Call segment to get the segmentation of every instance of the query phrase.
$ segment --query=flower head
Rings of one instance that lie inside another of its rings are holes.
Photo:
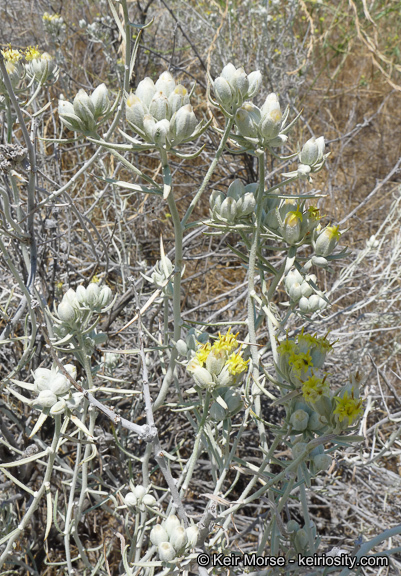
[[[333,413],[334,414],[338,415],[338,420],[341,424],[346,417],[348,420],[348,424],[350,425],[357,420],[362,411],[362,400],[354,397],[354,388],[352,388],[350,395],[348,391],[345,391],[343,397],[334,397],[334,399],[337,403],[337,406]]]
[[[318,400],[323,396],[330,396],[330,390],[325,376],[323,379],[316,376],[312,375],[309,379],[304,382],[302,386],[302,390],[304,399],[309,402],[314,403]]]
[[[36,47],[32,46],[30,46],[25,49],[24,56],[25,56],[25,60],[30,61],[41,58],[41,54],[36,45]]]
[[[2,54],[5,60],[14,64],[18,63],[18,61],[22,58],[22,54],[17,50],[11,48],[11,44],[9,44],[9,47],[4,50],[1,51]]]
[[[213,345],[214,350],[224,350],[229,353],[237,347],[238,345],[237,337],[239,333],[235,334],[235,335],[231,333],[231,327],[225,335],[223,335],[219,332],[219,336],[217,340]]]
[[[247,370],[247,367],[250,360],[244,360],[241,355],[241,351],[232,354],[229,358],[226,363],[228,370],[231,375],[238,375],[242,373]]]
[[[196,357],[198,361],[201,366],[205,363],[211,351],[211,345],[208,341],[207,343],[202,345],[198,351],[196,353]]]

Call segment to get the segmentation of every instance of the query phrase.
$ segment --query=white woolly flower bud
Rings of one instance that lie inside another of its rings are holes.
[[[138,485],[134,487],[133,492],[134,494],[138,500],[138,501],[142,501],[146,493],[146,488],[142,485]]]
[[[207,369],[202,367],[198,364],[193,364],[193,360],[187,365],[187,370],[192,373],[192,375],[197,385],[203,389],[208,388],[213,384],[213,380],[212,376]]]
[[[50,379],[52,375],[52,371],[48,369],[44,368],[37,368],[34,373],[34,390],[38,393],[49,388]]]
[[[317,431],[321,429],[326,425],[321,421],[320,416],[317,412],[314,412],[310,415],[308,423],[308,428],[312,431]]]
[[[89,131],[94,131],[96,126],[95,115],[95,109],[92,101],[84,89],[80,89],[74,99],[73,104],[74,109],[75,113],[82,121],[86,130]]]
[[[168,542],[168,535],[164,528],[163,529],[162,525],[159,524],[155,526],[151,530],[149,538],[153,545],[157,546],[164,542]]]
[[[50,390],[42,390],[39,394],[35,402],[37,404],[38,404],[44,408],[51,408],[57,401],[57,396]]]
[[[66,401],[62,399],[58,401],[51,407],[50,412],[50,414],[54,416],[57,415],[63,414],[67,406]]]
[[[314,136],[305,143],[299,156],[299,160],[303,165],[313,166],[317,161],[319,157],[319,148]]]
[[[160,76],[155,85],[156,90],[162,92],[168,98],[175,89],[175,82],[170,72],[164,71]]]
[[[168,542],[161,542],[158,547],[158,551],[159,557],[162,562],[167,562],[171,561],[175,558],[176,554],[176,553],[172,545]]]
[[[98,305],[100,308],[104,308],[108,306],[111,302],[113,297],[111,289],[107,286],[102,286],[98,298]]]
[[[233,86],[234,86],[234,79],[236,71],[235,67],[232,63],[228,63],[223,69],[220,76],[222,77]]]
[[[187,543],[190,548],[194,548],[197,544],[199,537],[199,528],[195,525],[193,525],[186,528],[187,539]]]
[[[237,69],[233,75],[232,80],[232,84],[238,92],[242,98],[245,98],[248,92],[249,88],[249,81],[247,75],[242,67]]]
[[[172,534],[172,533],[177,527],[181,526],[180,520],[178,518],[175,514],[170,514],[163,524],[164,528],[169,536],[170,538]]]
[[[299,552],[304,550],[308,544],[308,537],[306,531],[303,529],[299,529],[301,530],[298,530],[295,536],[295,542],[296,548]]]
[[[262,76],[261,72],[258,70],[250,73],[248,76],[249,87],[247,96],[249,97],[247,98],[252,98],[256,95],[260,88],[262,84]]]
[[[59,373],[49,380],[49,388],[54,394],[58,396],[62,396],[66,394],[69,390],[71,386],[70,382],[63,374]]]
[[[147,506],[150,507],[154,507],[156,504],[156,500],[154,496],[149,494],[145,494],[142,499],[142,503]]]
[[[215,190],[213,190],[210,196],[209,200],[210,208],[211,208],[213,217],[217,217],[216,216],[220,211],[222,202],[224,201],[225,197],[223,193],[219,191]]]
[[[110,103],[108,95],[108,90],[105,84],[102,83],[94,90],[90,97],[93,104],[94,109],[94,113],[95,119],[99,118],[107,113],[110,107]]]
[[[206,362],[206,368],[210,374],[215,375],[219,375],[224,366],[226,361],[226,352],[223,350],[212,350],[208,355]]]
[[[237,213],[237,209],[236,201],[230,197],[226,197],[222,203],[220,208],[219,213],[220,218],[224,220],[230,224],[234,223]]]
[[[160,91],[156,92],[150,104],[149,109],[149,113],[158,121],[165,119],[170,119],[170,111],[168,99],[164,93]]]
[[[135,92],[135,94],[146,108],[146,111],[148,111],[151,102],[154,95],[156,91],[156,88],[152,79],[147,77],[139,83]]]
[[[183,339],[180,339],[177,341],[175,346],[178,352],[181,356],[186,356],[188,352],[188,347],[186,343]]]
[[[294,411],[290,418],[290,422],[294,430],[298,431],[302,431],[306,429],[308,425],[309,415],[303,410],[301,409]]]
[[[172,545],[177,552],[184,548],[187,543],[187,534],[185,530],[182,526],[176,526],[172,531],[170,535],[169,540]]]
[[[338,226],[326,226],[320,233],[317,238],[313,243],[314,248],[316,256],[326,257],[332,254],[338,243],[341,234]]]
[[[145,114],[143,118],[143,129],[145,133],[146,138],[148,142],[153,143],[154,141],[154,134],[155,130],[156,122],[152,115],[148,114]]]
[[[124,498],[124,501],[127,506],[131,507],[135,507],[137,504],[137,499],[134,493],[132,492],[128,492]]]
[[[262,119],[263,119],[271,115],[271,113],[277,111],[281,112],[279,101],[277,95],[274,93],[270,93],[266,98],[266,99],[261,109],[261,115]]]
[[[174,90],[170,95],[168,99],[170,109],[172,116],[176,112],[182,107],[189,104],[190,102],[189,96],[187,91],[185,87],[181,85],[176,86]]]
[[[214,92],[217,100],[223,107],[228,108],[232,105],[235,100],[235,91],[224,77],[220,76],[215,79],[213,84]]]
[[[163,119],[155,124],[153,132],[153,140],[156,145],[164,145],[168,141],[170,132],[170,124],[167,119]]]
[[[84,128],[84,124],[80,118],[75,112],[73,104],[64,100],[60,99],[58,103],[58,111],[60,119],[67,129],[74,131],[82,131]]]
[[[320,162],[324,157],[325,144],[325,140],[324,136],[322,136],[316,139],[316,144],[318,147],[318,152],[319,150],[318,156],[318,160],[316,161]]]
[[[127,97],[125,113],[127,121],[140,130],[144,130],[144,118],[147,112],[144,107],[142,102],[137,95],[131,94]]]
[[[301,240],[302,236],[302,223],[303,217],[300,211],[296,209],[296,211],[289,212],[285,218],[281,231],[283,238],[287,243],[291,245],[295,244]]]
[[[86,290],[84,286],[80,285],[79,285],[76,290],[76,300],[79,306],[80,305],[85,305],[86,297]]]
[[[57,309],[59,318],[64,322],[66,323],[70,323],[74,322],[75,318],[75,314],[76,314],[74,309],[68,302],[63,300],[59,305]]]
[[[219,386],[231,386],[235,384],[235,376],[230,373],[227,366],[225,365],[223,369],[217,378],[217,382]]]
[[[258,138],[258,128],[260,120],[260,113],[259,109],[250,102],[245,102],[238,110],[235,116],[235,121],[238,129],[242,136],[252,138]]]
[[[98,306],[98,302],[100,291],[100,289],[97,283],[90,283],[86,289],[86,301],[87,305],[91,308],[95,308]]]
[[[54,80],[55,78],[54,74],[57,70],[57,66],[55,61],[49,53],[45,52],[40,56],[32,60],[26,67],[27,73],[31,78],[34,77],[36,81],[44,83],[48,80]]]
[[[297,302],[302,296],[303,295],[302,288],[304,284],[300,285],[298,282],[294,282],[296,283],[293,283],[288,291],[288,294],[290,298],[293,302]]]
[[[191,137],[194,132],[197,125],[197,120],[192,107],[190,104],[181,107],[174,115],[171,120],[171,132],[174,139],[174,144],[176,145],[185,140]]]
[[[288,272],[288,273],[285,280],[285,287],[288,292],[290,290],[292,285],[294,284],[298,284],[299,285],[303,283],[303,278],[299,271],[296,269]]]

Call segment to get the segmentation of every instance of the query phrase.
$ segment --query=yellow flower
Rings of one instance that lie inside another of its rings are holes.
[[[249,359],[245,361],[242,357],[240,351],[237,353],[233,353],[229,358],[226,363],[227,369],[231,375],[238,375],[247,370],[247,366],[250,360]]]
[[[294,373],[299,377],[300,376],[307,371],[309,367],[313,367],[313,363],[309,349],[306,353],[298,352],[294,352],[290,355],[289,362],[292,368]]]
[[[338,403],[337,407],[332,414],[337,414],[339,422],[343,422],[344,418],[349,418],[349,426],[358,418],[362,411],[362,399],[354,399],[354,389],[352,388],[350,397],[347,390],[342,397],[335,397],[334,400]]]
[[[15,64],[22,58],[22,54],[17,50],[12,49],[10,44],[8,48],[4,50],[2,50],[2,54],[5,60],[14,64]]]
[[[281,342],[277,349],[280,355],[284,355],[286,354],[290,355],[297,352],[298,350],[297,344],[296,344],[294,340],[289,340],[287,337],[287,339]]]
[[[39,51],[37,45],[36,47],[32,46],[30,46],[25,49],[25,58],[27,61],[31,61],[35,59],[39,59],[41,55],[40,51]]]
[[[211,345],[208,341],[208,343],[202,345],[198,351],[196,353],[196,357],[198,361],[201,366],[205,363],[209,354],[211,350]]]
[[[312,375],[308,380],[303,383],[302,388],[303,396],[306,401],[313,403],[317,402],[323,395],[329,396],[330,392],[328,385],[324,378],[322,379]]]
[[[308,207],[308,215],[311,220],[318,220],[321,218],[320,211],[318,208],[312,205]]]
[[[227,351],[229,353],[237,347],[238,345],[237,337],[239,333],[235,334],[235,335],[231,333],[231,327],[225,335],[223,335],[219,332],[219,336],[217,340],[213,343],[213,348],[218,351],[223,350]]]
[[[45,12],[42,17],[43,22],[44,21],[48,21],[50,22],[59,18],[60,18],[60,15],[56,13],[52,15],[51,15],[47,12]]]

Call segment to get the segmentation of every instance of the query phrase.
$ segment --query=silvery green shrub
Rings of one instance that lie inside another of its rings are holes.
[[[263,549],[258,552],[292,559],[296,553],[313,556],[319,549],[320,540],[308,512],[307,490],[315,477],[332,467],[332,452],[362,440],[356,433],[363,410],[360,377],[351,374],[348,382],[334,383],[324,364],[334,344],[327,338],[301,330],[289,336],[290,320],[323,321],[331,300],[319,287],[318,269],[343,256],[339,226],[322,224],[314,193],[301,194],[294,184],[307,187],[328,160],[323,135],[299,145],[291,141],[291,133],[300,115],[294,115],[277,93],[268,91],[262,74],[228,62],[216,77],[209,77],[210,101],[225,123],[214,131],[219,135],[219,146],[198,190],[194,190],[187,206],[179,206],[174,186],[179,176],[171,168],[171,157],[191,161],[201,153],[202,138],[211,123],[195,103],[195,88],[165,69],[156,80],[138,77],[135,90],[130,85],[140,33],[133,48],[126,0],[121,0],[122,18],[113,12],[125,43],[127,59],[120,92],[101,82],[92,92],[81,88],[69,101],[60,95],[58,106],[59,145],[92,142],[98,150],[106,150],[124,169],[124,181],[111,178],[103,160],[99,162],[103,180],[115,190],[121,188],[156,198],[168,207],[174,238],[168,256],[160,241],[160,256],[154,266],[141,265],[141,280],[147,283],[146,302],[134,285],[135,314],[125,325],[135,329],[135,344],[124,348],[110,340],[102,327],[118,296],[106,283],[90,282],[59,291],[59,300],[51,309],[35,281],[37,248],[31,234],[36,225],[32,216],[26,230],[4,199],[4,213],[10,228],[1,228],[1,248],[24,295],[26,345],[19,372],[36,344],[36,308],[46,342],[46,360],[24,382],[11,375],[6,382],[7,392],[40,414],[31,434],[35,436],[49,415],[55,422],[51,446],[22,462],[45,464],[42,485],[34,492],[19,479],[17,485],[33,497],[20,522],[1,539],[0,563],[5,562],[43,498],[47,503],[46,539],[53,525],[61,532],[67,573],[80,569],[94,574],[99,568],[82,538],[80,518],[100,508],[119,520],[122,570],[130,576],[143,569],[146,575],[188,572],[200,551],[228,554],[235,515],[257,501],[267,512],[261,516]],[[241,259],[247,273],[246,316],[234,333],[235,320],[190,324],[183,313],[182,282],[185,277],[185,242],[199,226],[226,241],[226,233],[237,237],[240,250],[225,243]],[[8,147],[12,147],[14,112],[23,109],[22,93],[27,110],[40,97],[41,91],[64,74],[51,55],[30,49],[24,67],[20,51],[4,50],[0,81],[2,103],[8,119]],[[234,154],[249,154],[257,160],[258,172],[254,182],[245,184],[240,178],[211,185],[211,178],[227,148]],[[168,407],[182,414],[190,423],[185,457],[180,444],[174,452],[165,442],[157,412]],[[124,461],[122,477],[115,479],[101,452],[102,427],[110,421],[115,459]],[[30,264],[30,286],[18,273],[3,241],[16,237],[25,262]],[[261,461],[251,465],[239,456],[239,447],[248,430],[257,435]],[[269,446],[261,399],[282,405],[284,415],[278,424],[271,425],[273,441]],[[265,170],[270,157],[297,163],[269,187]],[[61,16],[45,14],[43,20],[47,33],[59,44],[67,29]],[[195,514],[188,495],[198,490],[201,459],[211,463],[206,493],[193,498],[202,514]],[[122,353],[136,358],[129,382],[116,374]],[[281,511],[298,498],[304,525],[288,517],[284,530]],[[152,175],[140,165],[140,152],[154,155],[161,168]],[[32,165],[26,191],[33,214],[38,180]],[[61,447],[70,439],[78,446],[72,466],[64,462]],[[197,222],[193,213],[203,196],[209,203],[210,217]],[[100,27],[80,22],[81,30],[103,43]],[[148,308],[163,328],[162,338],[146,325]],[[62,494],[50,484],[55,472],[66,472]],[[235,469],[245,482],[237,488],[228,475]],[[129,419],[121,415],[118,406],[131,399]],[[282,314],[273,302],[279,291],[285,297]],[[105,477],[94,474],[94,462],[99,455]],[[11,188],[16,195],[18,175],[10,169]],[[30,163],[35,158],[27,131],[26,145]],[[286,445],[288,455],[278,460],[279,445]],[[97,153],[80,170],[89,172]],[[259,336],[264,323],[267,327],[263,345]],[[94,477],[100,481],[97,491],[91,488]],[[276,256],[273,265],[267,256],[271,251]],[[2,337],[9,344],[10,328]],[[280,463],[280,473],[270,465]],[[15,387],[26,389],[24,397]],[[99,410],[103,419],[96,425]],[[298,573],[296,565],[287,572]],[[110,482],[119,483],[113,491]]]

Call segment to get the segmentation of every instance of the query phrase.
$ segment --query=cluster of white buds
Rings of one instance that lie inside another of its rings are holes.
[[[221,191],[213,190],[210,198],[211,218],[217,222],[231,225],[254,212],[256,204],[254,193],[257,190],[258,184],[254,183],[244,186],[241,180],[237,179],[229,185],[226,197]]]
[[[106,114],[110,108],[110,102],[106,85],[101,83],[93,92],[90,96],[81,88],[75,97],[73,103],[71,103],[61,98],[58,104],[58,111],[60,118],[63,123],[69,130],[81,132],[85,134],[94,134],[98,119]]]
[[[214,80],[213,85],[214,92],[217,100],[220,105],[225,111],[229,112],[241,105],[246,99],[253,98],[260,88],[262,81],[262,76],[260,71],[255,71],[247,75],[242,67],[237,69],[232,63],[228,63],[223,69],[220,75]]]
[[[50,14],[48,12],[44,12],[42,19],[44,27],[47,33],[49,33],[51,36],[58,37],[59,40],[61,40],[66,30],[66,26],[63,19],[58,13]]]
[[[76,327],[81,322],[83,313],[90,311],[100,313],[105,312],[112,301],[112,293],[109,287],[105,286],[99,287],[97,283],[90,283],[86,289],[81,284],[76,290],[70,289],[64,294],[61,302],[58,306],[57,310],[60,320],[66,325],[72,328]]]
[[[315,293],[312,284],[316,284],[317,279],[314,274],[304,276],[296,269],[288,272],[284,282],[286,291],[293,303],[298,303],[300,311],[305,314],[310,314],[322,310],[327,306],[327,302],[322,297]]]
[[[186,88],[180,84],[176,85],[175,80],[169,72],[165,70],[155,84],[149,76],[140,82],[134,94],[130,94],[126,101],[126,118],[132,129],[136,132],[147,142],[157,147],[164,147],[168,150],[177,145],[188,142],[198,137],[202,131],[202,122],[198,124],[190,102],[189,95]]]
[[[22,54],[18,50],[14,50],[11,47],[1,51],[3,57],[6,70],[8,76],[13,89],[17,88],[19,83],[22,79],[24,77],[25,71],[24,67],[21,65],[20,60],[22,58]],[[1,71],[0,72],[0,94],[8,94],[8,91],[4,83],[3,78]]]
[[[238,348],[238,343],[236,335],[232,334],[229,329],[228,333],[224,335],[219,334],[219,338],[214,342],[213,347],[209,342],[202,344],[187,365],[187,370],[192,376],[198,386],[202,389],[206,389],[212,391],[218,387],[227,387],[240,385],[241,379],[241,374],[247,371],[249,360],[244,360],[242,356],[241,347],[235,353],[234,350]]]
[[[291,199],[285,199],[276,207],[269,210],[265,215],[263,219],[263,223],[267,229],[272,231],[290,245],[302,244],[307,236],[317,227],[320,216],[319,210],[312,206],[305,210],[303,204],[300,205]]]
[[[126,505],[131,508],[138,508],[140,511],[144,511],[146,507],[154,508],[158,505],[154,496],[148,493],[148,490],[144,486],[140,485],[134,485],[130,482],[131,491],[127,493],[124,499]]]
[[[117,367],[120,362],[120,355],[115,353],[107,352],[109,353],[105,353],[102,357],[102,361],[103,365],[107,372],[112,373]]]
[[[43,409],[50,409],[49,413],[53,415],[63,414],[66,408],[72,408],[77,406],[83,398],[82,394],[78,392],[73,394],[70,394],[71,384],[67,377],[60,373],[57,366],[50,369],[39,368],[34,371],[34,390],[38,395],[33,404]],[[68,364],[63,367],[74,380],[77,376],[77,370],[74,365]]]
[[[217,397],[215,401],[211,404],[210,411],[210,415],[211,419],[217,422],[223,421],[223,420],[236,414],[243,406],[243,401],[240,393],[238,391],[228,388],[224,393],[220,393]]]
[[[263,105],[260,109],[251,102],[245,102],[237,111],[235,115],[235,122],[239,133],[248,143],[261,148],[282,146],[286,143],[288,138],[285,132],[286,123],[288,116],[288,108],[283,116],[278,98],[275,93],[271,93],[267,97]]]
[[[192,525],[185,529],[178,518],[175,514],[170,514],[162,523],[153,527],[150,533],[150,539],[153,545],[157,547],[160,560],[164,562],[172,562],[177,556],[181,556],[185,552],[195,547],[199,538],[199,530],[196,525]]]
[[[26,71],[28,78],[33,79],[38,82],[42,84],[47,83],[52,83],[56,81],[58,77],[59,69],[51,55],[46,52],[42,54],[38,54],[38,56],[29,61],[25,66]]]
[[[143,275],[147,280],[154,284],[157,288],[161,289],[164,294],[172,298],[173,291],[173,287],[171,281],[172,276],[174,269],[173,264],[169,258],[163,254],[162,259],[155,264],[154,269],[150,277]]]
[[[299,156],[300,163],[297,168],[297,170],[282,174],[283,177],[292,178],[297,178],[303,180],[307,180],[311,182],[311,175],[318,172],[322,169],[329,154],[324,154],[325,146],[325,141],[323,136],[318,138],[313,137],[305,143]]]
[[[338,226],[333,226],[329,225],[322,229],[320,226],[317,227],[312,237],[312,245],[314,249],[316,257],[326,258],[332,254],[337,246],[338,243],[341,236],[341,233]]]

